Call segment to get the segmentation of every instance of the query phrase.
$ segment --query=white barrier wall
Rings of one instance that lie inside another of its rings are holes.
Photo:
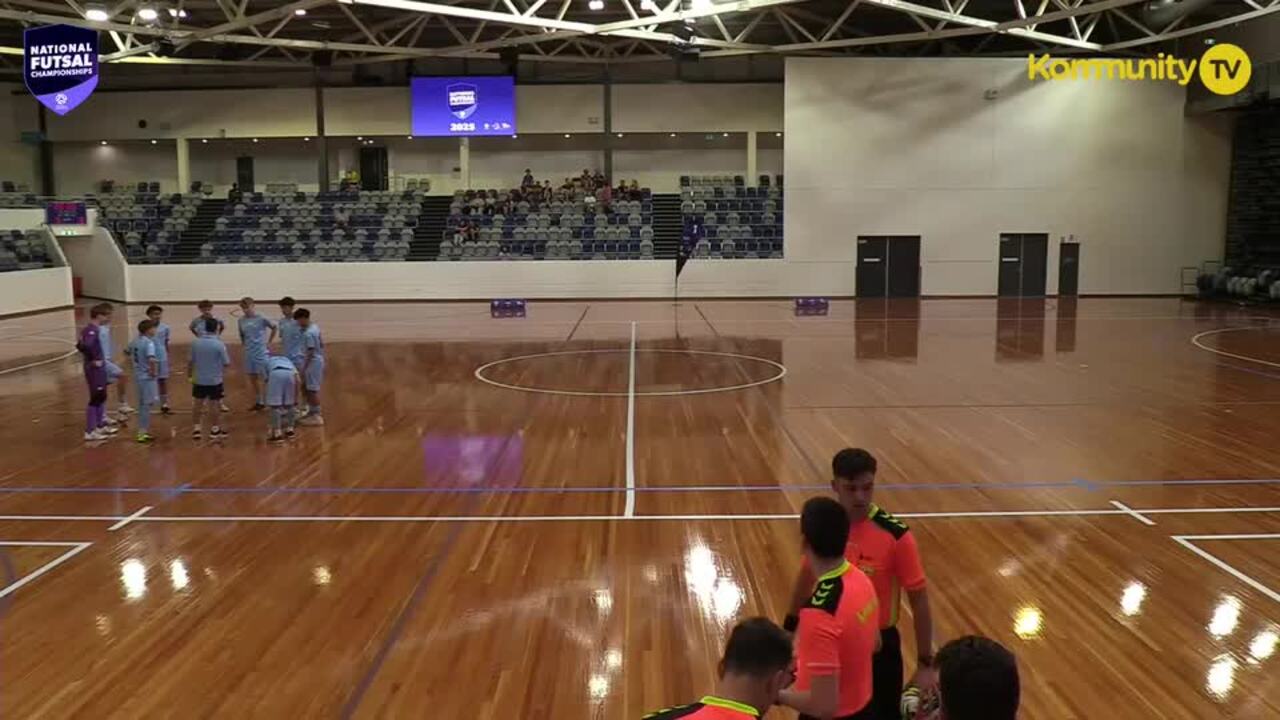
[[[107,300],[124,302],[131,298],[128,287],[129,269],[117,244],[105,229],[96,227],[92,236],[59,237],[58,241],[74,276],[81,279],[81,291],[84,296]]]
[[[18,271],[0,273],[0,316],[39,311],[69,306],[73,304],[70,269],[64,267]]]
[[[786,74],[786,237],[788,260],[853,261],[857,235],[922,235],[923,294],[991,295],[997,291],[998,239],[1001,232],[1046,233],[1051,237],[1048,289],[1057,290],[1058,237],[1071,234],[1081,242],[1080,293],[1179,293],[1181,289],[1179,268],[1221,257],[1230,159],[1229,118],[1184,115],[1184,90],[1173,83],[1104,81],[1092,82],[1029,82],[1024,59],[789,59]]]

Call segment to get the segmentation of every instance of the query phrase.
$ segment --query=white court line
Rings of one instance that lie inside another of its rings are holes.
[[[93,544],[86,542],[75,543],[71,542],[15,542],[6,541],[0,542],[0,546],[59,546],[72,548],[61,555],[20,579],[0,590],[0,598],[4,598],[65,562],[89,547]]]
[[[1230,535],[1172,536],[1174,541],[1241,581],[1280,604],[1280,593],[1270,588],[1207,551],[1195,545],[1190,539],[1207,540],[1276,539],[1280,538],[1280,534],[1271,535]]]
[[[388,515],[372,516],[313,515],[307,516],[269,515],[252,516],[196,515],[173,516],[139,515],[131,522],[519,522],[652,520],[669,521],[694,520],[773,520],[798,519],[798,513],[758,513],[754,514],[678,514],[621,516],[617,515],[561,515],[407,516]],[[1280,507],[1221,507],[1217,508],[1159,508],[1122,510],[1117,508],[1050,510],[984,511],[918,512],[896,513],[899,518],[931,519],[1116,516],[1123,515],[1230,513],[1280,512]],[[0,515],[0,521],[120,521],[128,517],[113,515]],[[1270,535],[1246,535],[1238,539],[1269,539]],[[1233,539],[1237,537],[1215,535],[1206,537]]]
[[[65,340],[57,338],[48,338],[48,340],[62,343],[73,346],[73,349],[63,355],[11,368],[0,370],[0,376],[6,375],[24,370],[49,364],[62,361],[80,353],[74,348],[74,344]]]
[[[1143,523],[1149,526],[1154,526],[1156,523],[1143,515],[1135,511],[1123,503],[1117,500],[1111,500],[1110,504]]]
[[[1270,366],[1280,368],[1280,363],[1273,362],[1253,357],[1232,353],[1211,347],[1200,342],[1201,338],[1211,335],[1244,330],[1266,330],[1270,328],[1253,326],[1233,327],[1204,331],[1193,336],[1189,341],[1197,348],[1227,357]]]
[[[154,507],[149,505],[142,507],[132,514],[121,519],[107,529],[109,532],[119,530],[151,511]]]
[[[634,454],[635,448],[636,355],[636,347],[637,325],[633,321],[630,328],[629,373],[626,437],[625,477],[626,495],[624,516],[631,517],[635,515],[636,491]]]

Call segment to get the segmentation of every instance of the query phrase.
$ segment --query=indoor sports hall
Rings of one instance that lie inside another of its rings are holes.
[[[1280,1],[984,0],[362,0],[95,2],[0,2],[0,718],[632,719],[693,702],[659,717],[798,720],[823,576],[805,584],[813,546],[800,521],[813,497],[845,498],[837,452],[859,447],[875,458],[873,506],[848,521],[914,539],[927,586],[849,539],[847,570],[891,588],[873,655],[839,665],[878,683],[859,720],[1273,720],[1280,710]],[[732,695],[720,662],[736,625],[758,615],[795,630],[797,684],[756,704]],[[964,635],[989,638],[1017,659],[1018,711],[963,711],[949,650]],[[900,709],[916,690],[942,708]],[[885,663],[903,675],[881,691]]]

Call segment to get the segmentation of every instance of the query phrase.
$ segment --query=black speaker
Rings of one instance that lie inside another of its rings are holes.
[[[160,57],[171,57],[175,54],[176,50],[174,42],[168,38],[161,38],[155,41],[156,47],[154,54]]]
[[[499,59],[508,75],[515,77],[518,73],[518,69],[520,50],[515,47],[507,47],[499,49]]]
[[[313,53],[312,57],[313,63],[316,67],[320,67],[324,68],[331,67],[333,58],[333,52],[329,50],[321,50]]]

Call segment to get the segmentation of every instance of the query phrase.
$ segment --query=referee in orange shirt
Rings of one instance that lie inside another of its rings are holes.
[[[875,654],[873,664],[873,693],[870,717],[876,720],[898,720],[904,673],[900,634],[897,628],[901,592],[905,589],[911,606],[917,647],[917,672],[912,683],[928,688],[935,684],[932,618],[923,568],[914,536],[904,523],[872,502],[877,462],[867,450],[847,448],[836,453],[832,462],[832,486],[841,504],[849,514],[851,525],[845,557],[870,578],[879,600],[880,650]],[[798,613],[812,594],[817,579],[806,561],[797,578],[790,613],[784,627],[793,631],[798,621]]]
[[[796,680],[794,686],[780,693],[778,701],[799,711],[801,720],[872,720],[873,658],[879,645],[877,592],[869,579],[844,557],[850,530],[850,517],[839,503],[829,498],[817,497],[806,502],[801,515],[801,530],[806,560],[818,576],[807,603],[799,610],[796,634]]]

